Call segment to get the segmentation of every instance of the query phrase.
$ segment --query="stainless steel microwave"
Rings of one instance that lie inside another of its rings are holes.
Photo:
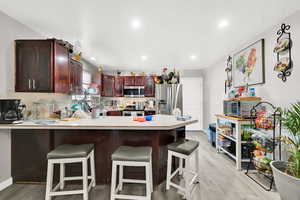
[[[124,97],[138,98],[145,97],[145,91],[144,86],[125,86],[123,90],[124,94]]]
[[[259,101],[255,101],[253,100],[249,101],[241,100],[224,100],[223,103],[223,111],[225,115],[230,116],[242,118],[251,118],[251,109],[259,103]]]

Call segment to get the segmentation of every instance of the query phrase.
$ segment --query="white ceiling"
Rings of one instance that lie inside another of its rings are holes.
[[[300,0],[166,0],[63,0],[53,0],[49,1],[37,0],[0,0],[0,10],[42,34],[48,37],[55,37],[68,40],[72,43],[77,40],[81,42],[84,58],[96,57],[96,61],[92,63],[109,65],[124,70],[156,71],[166,65],[182,69],[197,69],[209,66],[245,41],[269,28],[300,8]],[[132,28],[131,22],[136,19],[140,21],[140,28],[136,30]],[[229,25],[221,29],[217,26],[223,20],[227,20]],[[147,56],[147,60],[143,60],[141,56]]]

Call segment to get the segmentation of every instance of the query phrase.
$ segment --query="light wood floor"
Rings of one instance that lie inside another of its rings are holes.
[[[244,174],[244,172],[240,172],[235,169],[234,162],[227,158],[225,155],[216,153],[215,149],[208,144],[206,136],[199,132],[187,133],[187,138],[195,139],[200,141],[200,177],[201,181],[194,196],[194,200],[280,200],[278,193],[274,192],[266,192],[247,177]],[[8,188],[0,192],[0,200],[40,200],[44,199],[45,189],[45,185],[13,185]],[[178,195],[173,189],[165,193],[165,184],[161,184],[157,189],[156,187],[152,197],[153,200],[180,200],[182,196]],[[110,187],[105,185],[98,186],[90,192],[90,200],[109,200]],[[144,194],[144,187],[132,185],[129,185],[124,188],[125,192],[140,194]],[[82,199],[81,195],[57,197],[54,200],[76,200]],[[69,186],[69,188],[77,188],[77,186]]]

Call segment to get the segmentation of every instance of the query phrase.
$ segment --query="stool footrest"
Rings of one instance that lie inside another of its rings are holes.
[[[129,199],[132,200],[130,199],[135,200],[149,200],[149,198],[144,196],[127,195],[118,194],[113,196],[115,197],[113,198],[118,199],[127,199],[125,200]]]
[[[83,190],[72,190],[68,191],[64,191],[52,192],[48,195],[52,196],[56,196],[69,195],[79,194],[83,194]]]
[[[145,184],[148,183],[144,180],[130,179],[122,179],[122,182],[125,183],[134,183]]]
[[[83,180],[83,177],[81,176],[77,176],[75,177],[64,177],[64,179],[62,180],[67,181],[79,180]],[[88,179],[93,179],[93,177],[92,176],[88,176]]]

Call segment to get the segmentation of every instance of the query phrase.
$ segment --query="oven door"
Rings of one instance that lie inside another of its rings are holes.
[[[232,110],[232,105],[233,101],[231,100],[224,100],[223,103],[223,111],[224,115],[228,116],[232,116],[233,115]]]
[[[241,109],[241,106],[240,101],[232,101],[231,106],[231,112],[232,114],[230,115],[237,117],[241,117],[241,111],[240,113]]]
[[[135,116],[133,117],[138,116],[144,116],[144,111],[123,111],[123,116]]]

